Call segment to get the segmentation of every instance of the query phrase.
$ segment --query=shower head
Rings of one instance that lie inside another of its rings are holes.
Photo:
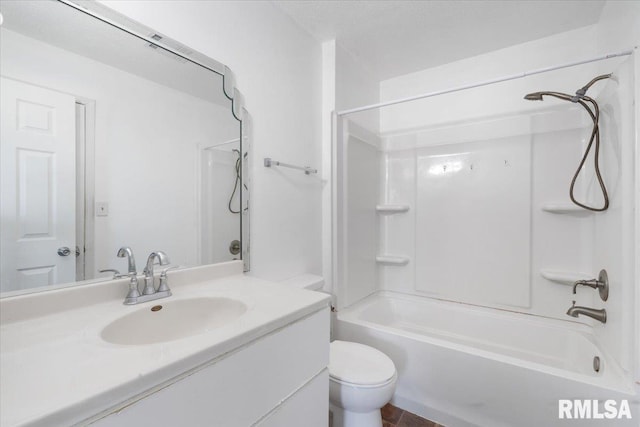
[[[543,99],[543,93],[541,92],[534,92],[536,93],[531,93],[524,96],[524,99],[528,100],[537,101],[542,101]]]
[[[599,118],[599,109],[597,101],[585,95],[587,91],[594,83],[600,80],[610,78],[612,74],[599,75],[593,79],[583,87],[576,91],[574,95],[551,91],[545,91],[529,93],[524,96],[524,100],[537,101],[542,101],[544,96],[549,96],[581,105],[588,113],[593,122],[593,127],[590,139],[578,168],[575,173],[570,185],[569,194],[571,201],[575,204],[585,209],[598,212],[607,210],[609,206],[609,201],[606,187],[600,173],[599,166],[599,155],[600,137],[598,124]],[[584,204],[577,201],[574,196],[574,187],[577,179],[589,154],[591,147],[595,140],[594,168],[596,176],[601,189],[605,204],[601,207],[595,207]],[[572,315],[569,311],[567,314]],[[591,108],[588,104],[591,104]]]
[[[587,90],[596,82],[603,79],[610,78],[613,74],[606,74],[604,75],[598,76],[590,81],[588,84],[576,91],[575,95],[568,95],[563,93],[555,92],[538,92],[530,93],[524,96],[524,99],[528,100],[537,101],[542,101],[544,96],[551,96],[568,101],[575,103],[577,103],[582,100],[587,100],[586,94]]]
[[[541,92],[536,92],[525,95],[523,99],[534,101],[542,101],[544,96],[550,96],[567,101],[578,102],[580,98],[574,99],[575,97],[563,93],[547,91],[543,91]]]

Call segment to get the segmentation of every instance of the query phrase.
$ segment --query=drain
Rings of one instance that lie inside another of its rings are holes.
[[[597,356],[596,355],[593,359],[593,368],[595,372],[599,372],[601,367],[601,362],[599,357]]]
[[[151,309],[152,312],[156,312],[162,309],[163,308],[162,305],[155,305],[157,306],[153,306]]]

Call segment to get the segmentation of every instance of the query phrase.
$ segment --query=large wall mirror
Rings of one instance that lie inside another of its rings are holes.
[[[56,0],[1,1],[0,8],[4,22],[0,28],[1,124],[0,176],[1,292],[5,295],[69,283],[112,278],[114,273],[99,270],[116,269],[126,274],[126,260],[116,256],[120,247],[131,247],[140,267],[150,252],[164,250],[174,266],[192,266],[243,259],[248,270],[248,193],[247,164],[249,156],[241,94],[235,89],[230,69],[95,2]]]

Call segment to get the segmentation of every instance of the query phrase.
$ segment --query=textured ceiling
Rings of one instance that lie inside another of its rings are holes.
[[[605,0],[528,0],[515,1],[461,0],[439,1],[295,1],[272,1],[280,8],[320,41],[336,39],[340,45],[356,57],[380,79],[385,79],[432,67],[596,23],[604,6]]]

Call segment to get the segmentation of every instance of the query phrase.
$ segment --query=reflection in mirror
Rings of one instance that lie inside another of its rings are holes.
[[[1,212],[1,292],[18,291],[79,281],[113,277],[113,272],[98,273],[111,268],[126,274],[126,260],[116,257],[119,247],[130,246],[141,265],[151,251],[162,250],[168,254],[173,265],[190,266],[247,258],[248,187],[242,178],[248,156],[246,147],[241,140],[241,123],[232,112],[232,101],[223,90],[224,65],[214,70],[191,58],[204,56],[128,20],[126,31],[114,24],[114,18],[127,19],[104,8],[110,19],[101,20],[60,1],[1,1],[4,24],[0,27],[1,121],[0,182]]]

